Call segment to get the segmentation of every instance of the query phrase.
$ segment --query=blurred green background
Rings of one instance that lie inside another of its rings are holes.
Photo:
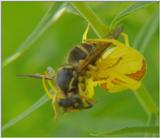
[[[2,126],[11,119],[14,118],[29,107],[45,93],[40,80],[25,78],[17,78],[16,74],[44,72],[47,66],[51,66],[56,69],[62,65],[65,61],[68,50],[76,44],[81,42],[81,38],[87,24],[85,20],[82,17],[66,12],[57,22],[46,30],[37,41],[33,43],[31,48],[18,59],[4,68],[2,71]],[[137,100],[134,94],[129,90],[124,92],[112,94],[106,92],[98,87],[94,90],[96,91],[95,98],[97,102],[92,109],[77,112],[64,114],[55,122],[51,102],[47,102],[47,103],[24,119],[2,133],[3,136],[11,136],[13,137],[24,136],[89,136],[90,133],[103,132],[107,132],[126,127],[145,126],[147,119],[147,115]],[[53,2],[2,2],[2,61],[13,53],[33,30],[39,22]],[[157,104],[158,104],[158,44],[158,28],[144,52],[147,64],[147,74],[144,79],[143,82]],[[124,20],[123,24],[125,28],[125,32],[129,35],[131,45],[133,45],[135,38],[140,30],[156,11],[158,4],[155,3],[147,7],[136,12]],[[103,21],[107,24],[111,22],[115,15],[134,2],[88,2],[88,4]],[[96,37],[92,30],[89,34],[90,37]]]

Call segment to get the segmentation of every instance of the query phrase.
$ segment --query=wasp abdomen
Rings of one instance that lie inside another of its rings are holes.
[[[85,59],[92,50],[93,50],[94,46],[92,46],[84,43],[82,44],[75,46],[77,47],[72,48],[70,52],[69,51],[68,59],[68,63],[71,64],[78,64],[80,60],[81,60]]]

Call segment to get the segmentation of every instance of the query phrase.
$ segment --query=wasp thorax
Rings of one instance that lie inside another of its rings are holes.
[[[74,67],[70,65],[66,65],[64,66],[58,70],[58,72],[56,77],[56,81],[59,88],[66,94],[74,90],[75,93],[77,91],[75,91],[77,88],[78,77]]]
[[[85,43],[81,43],[83,44],[78,45],[70,50],[68,57],[68,63],[71,64],[75,65],[79,63],[79,61],[85,59],[88,55],[95,47],[96,46],[92,46]]]

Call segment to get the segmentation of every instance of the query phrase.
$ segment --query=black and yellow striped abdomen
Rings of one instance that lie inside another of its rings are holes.
[[[67,59],[69,64],[76,65],[80,62],[78,61],[85,59],[88,55],[95,47],[95,46],[88,45],[88,44],[83,43],[79,45],[78,45],[70,50],[69,54],[68,55],[68,59]]]

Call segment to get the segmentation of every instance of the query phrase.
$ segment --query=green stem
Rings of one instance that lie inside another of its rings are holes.
[[[92,10],[92,9],[88,7],[88,5],[84,2],[71,2],[71,3],[79,12],[84,19],[87,20],[87,21],[92,28],[94,30],[98,37],[101,37],[99,38],[106,36],[106,35],[109,31],[109,28],[106,27],[104,23],[100,20]]]
[[[109,33],[109,29],[105,27],[104,23],[100,20],[92,10],[83,2],[72,2],[72,4],[79,12],[84,19],[88,21],[92,28],[95,32],[97,35],[97,36],[101,38],[105,36],[108,31]],[[144,86],[143,85],[136,91],[138,92],[134,92],[141,105],[147,113],[149,117],[150,121],[149,120],[149,125],[154,124],[152,123],[156,121],[157,112],[158,114],[158,109],[156,105],[151,96]]]

